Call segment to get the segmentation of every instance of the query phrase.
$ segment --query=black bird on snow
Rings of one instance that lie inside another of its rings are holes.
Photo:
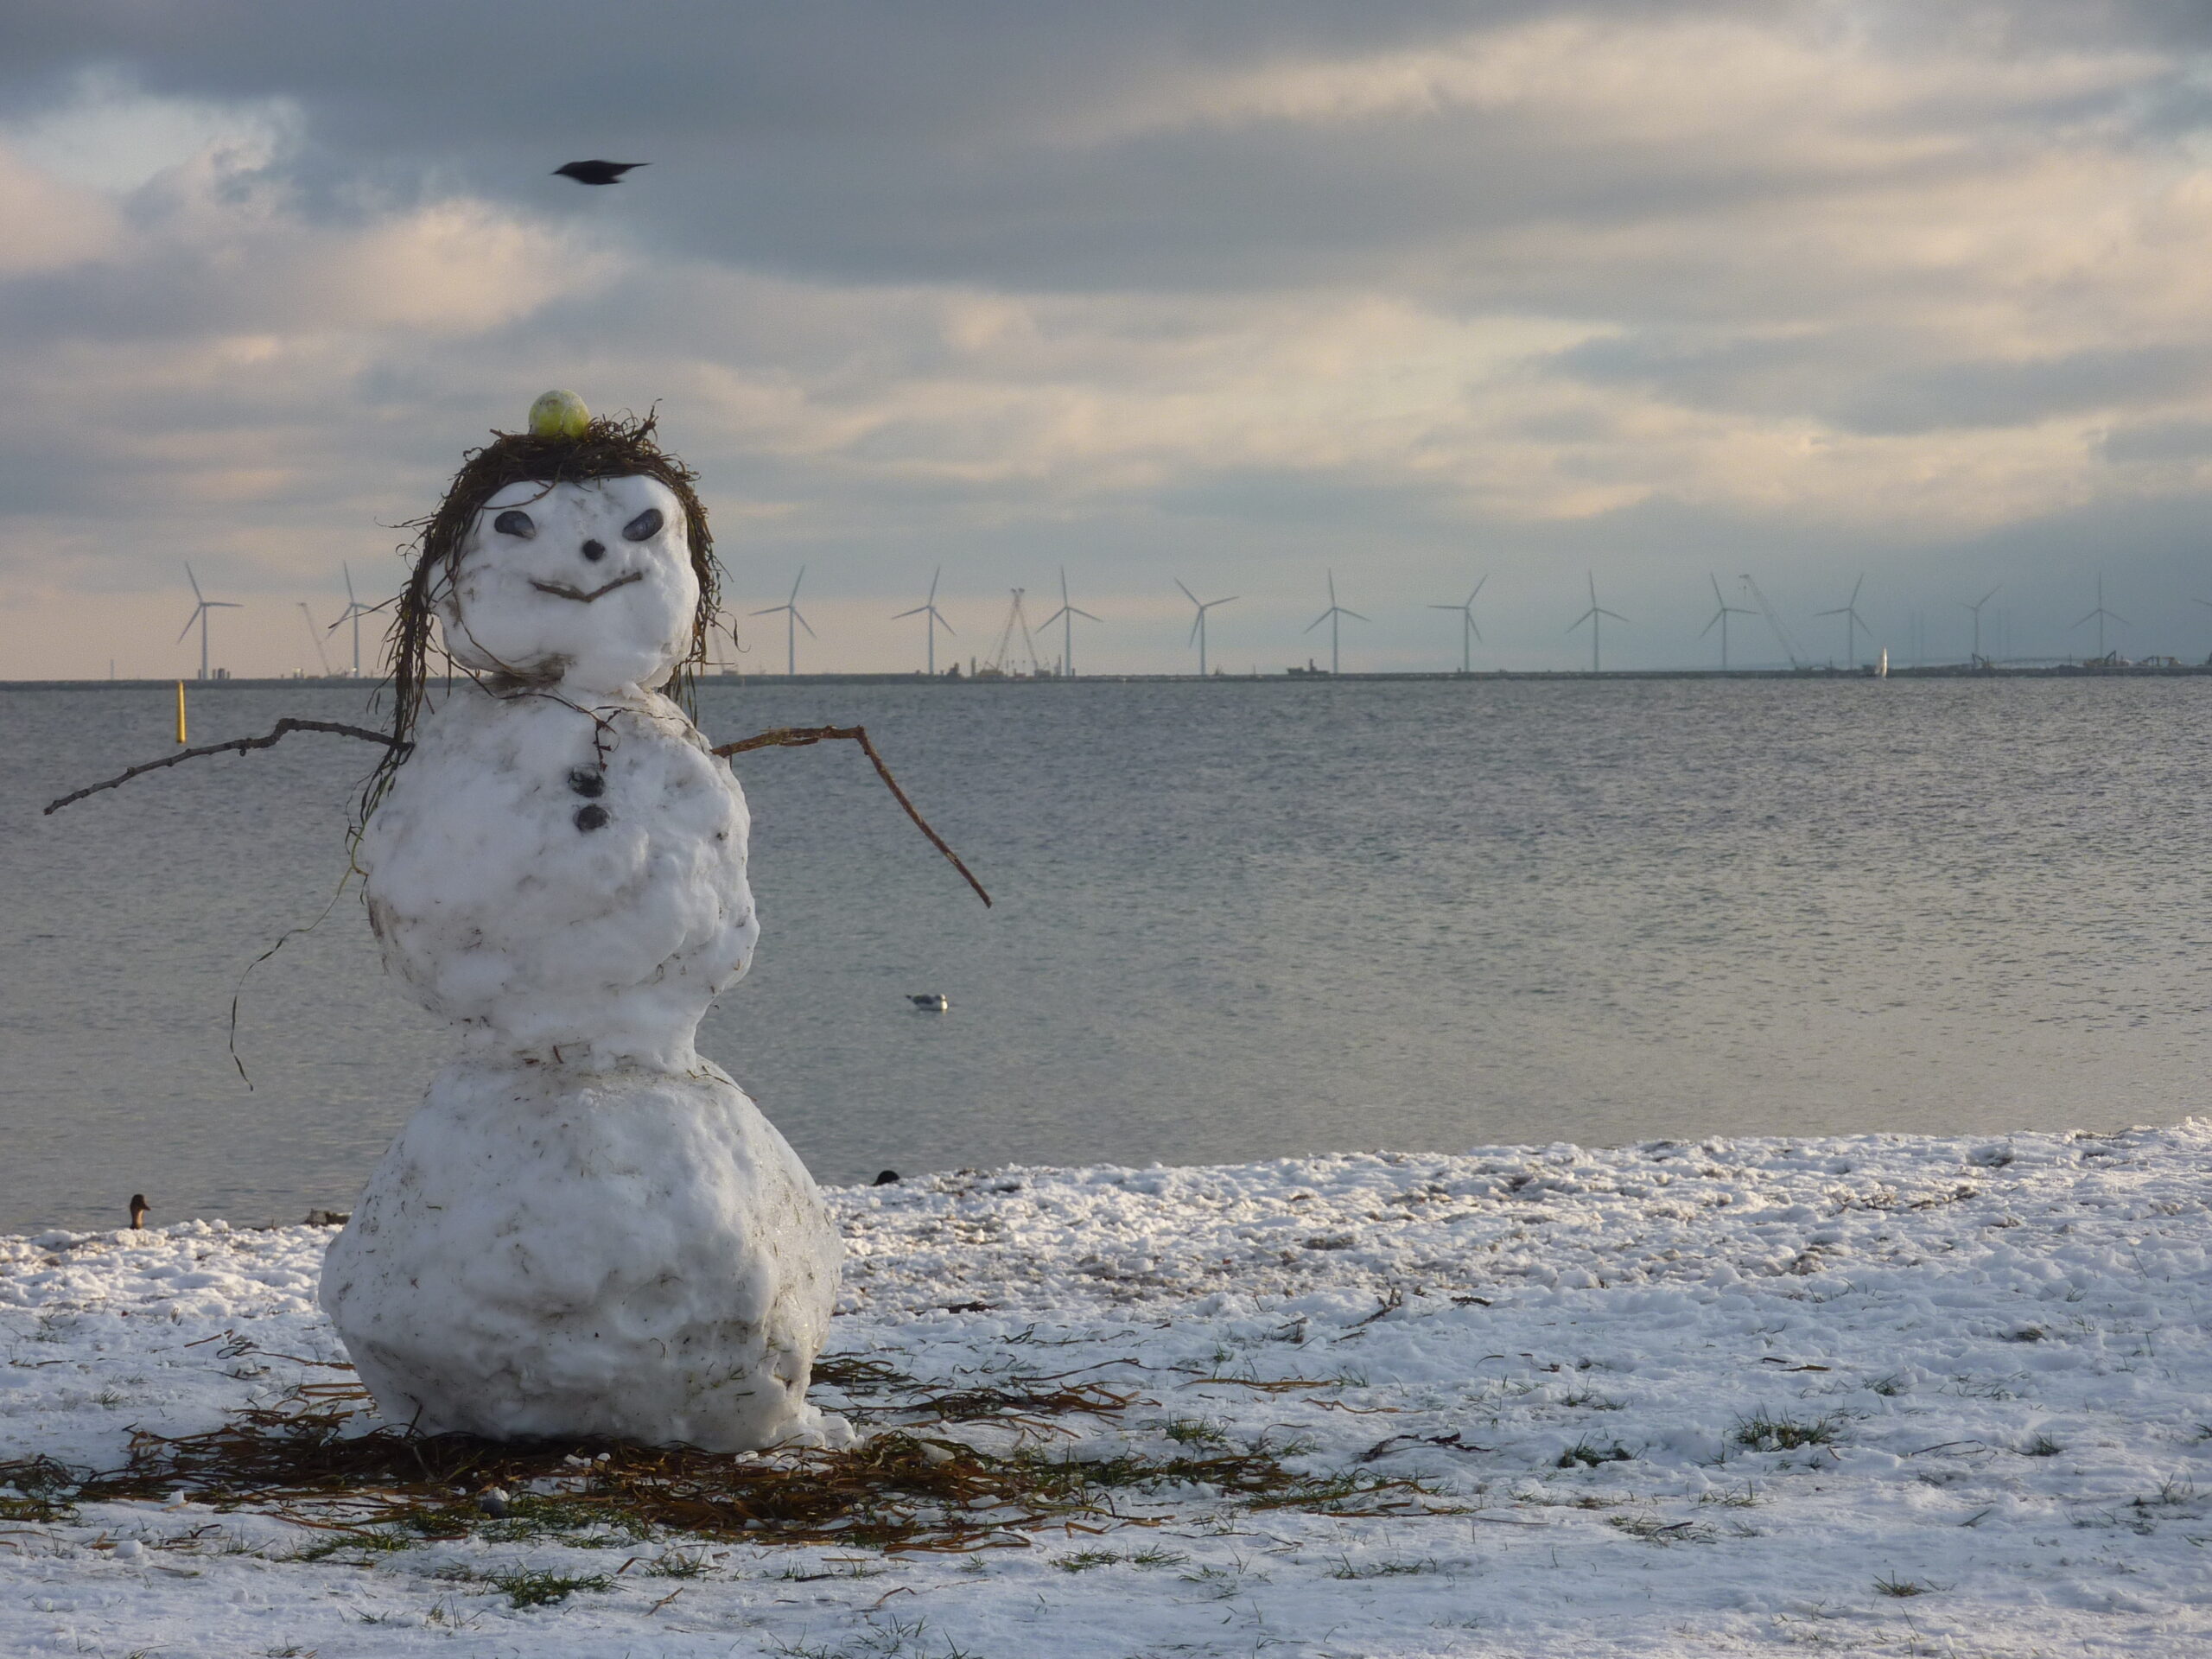
[[[129,1205],[130,1225],[132,1230],[143,1230],[149,1209],[147,1200],[143,1194],[132,1194]]]
[[[626,171],[651,163],[623,163],[601,160],[570,162],[555,170],[554,175],[568,177],[581,184],[591,186],[605,186],[618,183]]]

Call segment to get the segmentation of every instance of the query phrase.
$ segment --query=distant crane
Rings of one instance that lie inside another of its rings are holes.
[[[1751,615],[1753,612],[1741,607],[1733,607],[1727,605],[1718,585],[1717,575],[1708,574],[1716,599],[1717,611],[1700,632],[1700,639],[1705,637],[1717,625],[1720,630],[1720,667],[1724,672],[1729,668],[1728,633],[1727,618],[1733,614]]]
[[[955,631],[943,617],[933,601],[942,569],[941,564],[933,574],[925,605],[895,615],[893,620],[903,620],[916,614],[925,614],[925,620],[927,673],[935,677],[934,656],[934,638],[937,628],[942,625],[948,635],[955,635]]]
[[[1433,604],[1428,607],[1459,613],[1462,622],[1461,631],[1463,651],[1462,674],[1471,674],[1471,643],[1480,641],[1481,638],[1473,616],[1473,605],[1487,579],[1487,573],[1478,582],[1464,602],[1457,605]]]
[[[818,638],[796,607],[796,598],[806,569],[803,564],[798,574],[785,606],[766,608],[750,613],[755,617],[782,613],[787,615],[787,677],[796,677],[795,634],[798,628],[804,627],[813,639]]]
[[[207,601],[198,587],[196,578],[187,562],[184,566],[196,601],[195,608],[177,639],[180,643],[188,635],[195,623],[199,626],[200,635],[201,662],[199,678],[203,681],[210,679],[208,629],[208,614],[213,608],[243,608],[234,602]]]
[[[302,612],[324,677],[330,677],[332,671],[321,643],[321,631],[317,628],[308,607],[303,601],[298,606]]]
[[[2103,602],[2101,575],[2095,582],[2096,607],[2072,626],[2079,627],[2093,620],[2097,623],[2097,658],[2101,662],[2108,656],[2106,645],[2105,622],[2107,619],[2124,626],[2132,626],[2123,618],[2106,608]]]
[[[1197,644],[1198,653],[1199,675],[1202,678],[1207,672],[1207,613],[1211,608],[1233,601],[1237,596],[1230,596],[1209,601],[1200,601],[1186,586],[1176,578],[1175,584],[1197,608],[1190,639]]]
[[[1060,622],[1064,629],[1064,648],[1061,673],[1071,679],[1074,677],[1072,656],[1072,619],[1078,617],[1095,621],[1101,620],[1091,613],[1073,606],[1070,601],[1065,571],[1063,566],[1060,571],[1060,583],[1063,603],[1060,608],[1039,624],[1039,627],[1049,627],[1055,621]]]
[[[351,620],[352,623],[353,673],[357,680],[361,675],[360,643],[360,617],[372,613],[374,608],[360,604],[355,595],[350,575],[350,566],[341,561],[348,603],[326,632]]]
[[[1866,625],[1855,610],[1856,601],[1863,587],[1864,578],[1863,574],[1854,584],[1850,598],[1844,607],[1836,607],[1816,613],[1820,617],[1840,616],[1844,617],[1847,633],[1847,649],[1844,661],[1847,668],[1855,668],[1857,664],[1855,647],[1855,629]]]
[[[1980,638],[1981,610],[2001,588],[2000,583],[1993,586],[1980,600],[1970,604],[1961,601],[1962,607],[1969,610],[1973,618],[1973,645],[1969,666],[1981,667],[1986,660],[1982,656]]]
[[[1609,618],[1624,625],[1628,620],[1599,606],[1595,594],[1593,573],[1586,573],[1588,576],[1590,607],[1566,630],[1569,634],[1586,622],[1592,628],[1592,673],[1601,673],[1600,639],[1601,619]]]
[[[1775,610],[1750,574],[1742,574],[1738,579],[1747,594],[1754,602],[1774,633],[1793,670],[1801,670],[1805,665],[1793,640]]]
[[[1339,669],[1338,635],[1340,618],[1347,617],[1363,621],[1370,620],[1360,613],[1350,611],[1338,603],[1333,585],[1333,573],[1332,569],[1328,574],[1327,581],[1330,607],[1303,631],[1309,632],[1325,621],[1331,626],[1332,676],[1338,675]]]
[[[1031,629],[1024,607],[1025,589],[1014,587],[1011,591],[1011,602],[1007,619],[1001,630],[995,650],[985,667],[985,671],[996,675],[1009,673],[1008,658],[1014,634],[1019,632],[1023,656],[1027,657],[1030,677],[1037,677],[1040,671]]]

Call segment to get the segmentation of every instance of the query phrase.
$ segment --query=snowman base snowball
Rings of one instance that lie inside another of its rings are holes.
[[[321,1299],[385,1417],[428,1433],[461,1432],[496,1439],[607,1437],[723,1452],[847,1440],[850,1430],[804,1402],[811,1362],[828,1332],[842,1249],[813,1181],[784,1138],[728,1079],[709,1067],[685,1077],[633,1068],[598,1074],[463,1059],[446,1070],[375,1171],[325,1265]]]

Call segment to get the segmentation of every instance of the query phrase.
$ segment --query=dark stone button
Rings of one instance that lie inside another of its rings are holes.
[[[611,821],[611,816],[603,806],[594,804],[581,807],[574,816],[574,822],[580,831],[589,832],[601,829]]]
[[[603,772],[589,768],[576,768],[569,774],[569,785],[575,793],[588,798],[596,798],[604,792],[606,781]]]

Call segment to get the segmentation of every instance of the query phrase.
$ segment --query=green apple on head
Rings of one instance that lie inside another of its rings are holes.
[[[556,390],[547,391],[537,398],[529,410],[529,428],[533,437],[580,439],[586,432],[591,416],[582,400],[571,391]]]

